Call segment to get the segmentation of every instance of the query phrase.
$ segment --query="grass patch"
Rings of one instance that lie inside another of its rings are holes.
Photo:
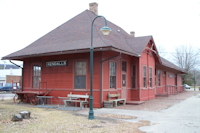
[[[37,108],[30,106],[32,105],[21,103],[23,104],[14,105],[12,101],[0,101],[0,132],[13,132],[17,133],[34,132],[40,133],[47,132],[98,132],[132,132],[137,133],[141,132],[138,128],[142,126],[148,126],[150,122],[146,121],[142,121],[138,123],[131,123],[118,120],[108,119],[110,118],[102,119],[98,119],[98,117],[97,116],[95,120],[88,120],[88,116],[86,116],[80,115],[75,112],[71,111],[66,111],[53,109],[41,108]],[[13,122],[11,121],[12,115],[16,114],[23,110],[30,111],[31,113],[31,119],[24,119],[23,121],[19,122]],[[119,116],[114,116],[117,117]]]

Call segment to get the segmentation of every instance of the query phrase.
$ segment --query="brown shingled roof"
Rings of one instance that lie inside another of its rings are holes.
[[[141,55],[141,54],[144,50],[144,49],[150,40],[151,40],[152,36],[146,36],[142,37],[133,37],[126,39],[128,44],[129,44],[129,45],[137,54]]]
[[[56,52],[73,50],[82,49],[89,49],[91,45],[91,25],[92,21],[96,16],[94,13],[88,10],[85,10],[85,11],[81,13],[65,23],[48,33],[31,44],[23,49],[6,56],[2,58],[5,59],[16,59],[20,57],[48,53]],[[100,33],[100,29],[105,25],[105,21],[101,18],[97,18],[94,23],[93,34],[93,44],[94,48],[107,47],[111,47],[119,49],[125,51],[129,53],[135,54],[128,44],[126,42],[125,36],[126,37],[130,36],[123,29],[108,21],[108,25],[112,30],[112,32],[108,35],[110,36],[105,36]],[[120,32],[117,31],[119,30]]]
[[[38,55],[43,54],[60,52],[83,49],[89,49],[91,45],[91,25],[92,21],[97,15],[87,9],[81,13],[63,24],[58,27],[45,35],[26,47],[25,48],[10,54],[1,59],[7,59],[11,60],[12,59],[17,60],[26,57],[30,57],[34,55]],[[108,47],[112,47],[124,51],[129,54],[135,55],[136,56],[140,56],[143,51],[145,47],[151,39],[153,40],[152,36],[138,37],[132,37],[126,32],[121,28],[109,21],[108,22],[108,27],[110,27],[112,31],[108,36],[105,36],[100,33],[100,29],[104,26],[105,22],[103,18],[97,18],[94,23],[93,34],[93,47],[95,48]],[[162,65],[181,71],[183,70],[172,63],[162,58]]]

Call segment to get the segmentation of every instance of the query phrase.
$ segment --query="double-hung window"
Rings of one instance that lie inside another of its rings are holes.
[[[86,87],[86,62],[82,61],[84,62],[75,62],[75,75],[74,79],[75,77],[75,82],[74,83],[75,89],[85,89]]]
[[[147,87],[146,82],[146,66],[143,66],[143,87]]]
[[[149,87],[152,87],[152,68],[150,66],[149,71]]]
[[[41,79],[41,66],[39,65],[34,65],[33,68],[33,85],[32,83],[33,87],[34,88],[38,88],[39,87],[39,83]]]
[[[158,69],[158,86],[162,85],[161,84],[160,79],[160,71]]]
[[[110,88],[116,88],[116,63],[114,62],[110,62],[109,68],[110,80]]]

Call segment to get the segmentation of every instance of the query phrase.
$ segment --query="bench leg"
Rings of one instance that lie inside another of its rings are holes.
[[[117,101],[114,101],[114,107],[117,107]]]
[[[80,102],[80,108],[84,107],[81,105],[84,103]]]
[[[66,108],[67,106],[67,101],[64,102],[65,106]]]
[[[126,105],[126,100],[124,100],[123,103],[123,105]]]

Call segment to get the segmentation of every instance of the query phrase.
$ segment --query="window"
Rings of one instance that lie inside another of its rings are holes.
[[[126,62],[124,60],[122,63],[122,71],[126,72]]]
[[[75,89],[85,89],[86,87],[86,62],[75,62]]]
[[[39,65],[34,65],[33,68],[33,88],[39,87],[39,83],[41,79],[41,66]]]
[[[157,86],[156,75],[156,68],[155,71],[155,86]]]
[[[0,87],[4,86],[3,85],[3,83],[0,83]]]
[[[158,71],[158,86],[162,85],[160,83],[160,71]]]
[[[146,66],[143,66],[143,87],[146,87]]]
[[[110,88],[116,88],[116,63],[114,62],[110,62],[110,66],[109,70],[110,76]]]
[[[126,74],[122,74],[122,86],[125,87],[126,87]]]
[[[135,64],[132,68],[133,72],[132,70],[132,88],[136,88],[135,80],[136,78],[136,67]]]
[[[167,75],[166,74],[166,71],[163,71],[163,76]]]
[[[149,87],[152,87],[152,68],[149,68]]]

